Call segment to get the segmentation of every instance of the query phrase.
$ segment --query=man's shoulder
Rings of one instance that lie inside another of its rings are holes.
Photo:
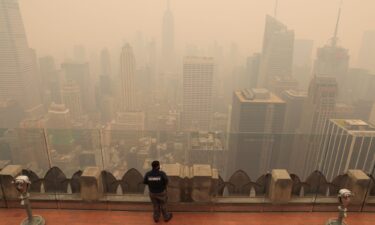
[[[160,171],[161,174],[167,176],[166,172],[162,171]]]

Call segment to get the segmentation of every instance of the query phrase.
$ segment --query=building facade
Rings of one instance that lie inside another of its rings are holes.
[[[185,57],[183,65],[183,100],[182,123],[182,128],[185,130],[208,130],[210,126],[212,114],[212,102],[214,67],[214,63],[213,58],[205,57]]]
[[[244,89],[246,90],[234,92],[231,115],[229,142],[229,156],[228,167],[231,172],[238,169],[244,170],[255,180],[259,175],[268,171],[272,168],[276,168],[283,160],[283,156],[281,150],[281,134],[283,130],[285,111],[285,102],[277,96],[266,89]]]
[[[317,168],[321,168],[321,172],[326,175],[326,179],[330,181],[337,176],[346,173],[350,169],[360,169],[370,174],[375,162],[375,128],[367,123],[361,120],[330,119],[324,126],[325,134],[323,139],[320,145],[318,157],[318,163]]]

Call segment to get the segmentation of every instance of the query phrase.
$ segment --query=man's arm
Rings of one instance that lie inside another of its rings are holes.
[[[144,177],[143,183],[147,185],[148,185],[148,173],[146,173]]]
[[[168,177],[165,172],[162,172],[162,176],[165,184],[167,186],[169,181]]]

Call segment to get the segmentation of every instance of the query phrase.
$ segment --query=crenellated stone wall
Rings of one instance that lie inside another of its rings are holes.
[[[173,204],[186,203],[234,203],[238,202],[258,204],[257,198],[263,198],[262,202],[269,203],[273,205],[294,205],[304,199],[315,198],[330,199],[331,204],[336,204],[338,189],[346,188],[352,191],[354,195],[351,205],[359,207],[371,197],[370,203],[374,202],[373,194],[375,190],[374,182],[367,174],[360,170],[350,170],[346,173],[335,178],[332,182],[328,182],[323,175],[318,171],[313,172],[305,181],[301,181],[295,174],[289,174],[287,170],[281,169],[276,169],[271,172],[260,177],[253,182],[248,175],[242,171],[235,172],[228,181],[224,181],[215,169],[208,165],[199,165],[187,166],[179,164],[164,164],[161,169],[166,172],[169,178],[168,192],[169,202]],[[145,187],[142,182],[144,175],[133,169],[126,172],[121,179],[117,179],[109,171],[103,171],[97,167],[88,167],[81,171],[77,171],[71,178],[67,178],[59,168],[53,167],[47,172],[44,178],[40,178],[32,171],[24,170],[18,165],[8,165],[0,170],[1,196],[8,201],[17,200],[18,194],[12,182],[15,177],[21,174],[27,175],[32,182],[30,191],[32,196],[40,196],[49,194],[74,195],[76,201],[88,203],[111,201],[107,199],[115,199],[119,202],[125,202],[129,200],[137,202],[142,201],[138,199],[148,199],[145,194]]]

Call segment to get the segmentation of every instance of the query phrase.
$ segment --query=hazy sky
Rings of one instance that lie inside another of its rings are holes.
[[[106,46],[112,49],[121,45],[124,40],[133,40],[137,31],[142,31],[145,37],[154,37],[160,43],[162,15],[166,7],[166,0],[19,0],[22,14],[30,46],[38,51],[39,56],[50,54],[60,57],[69,54],[73,45],[82,44],[91,49],[100,49]],[[273,15],[275,0],[171,0],[171,7],[174,14],[176,43],[178,48],[183,49],[186,43],[195,43],[203,45],[210,44],[216,40],[219,44],[228,45],[232,41],[237,43],[243,55],[249,55],[261,48],[266,13]],[[327,42],[332,35],[337,15],[337,10],[340,0],[279,0],[278,18],[290,28],[295,30],[296,38],[311,39],[315,40],[315,46],[321,46]],[[375,29],[375,0],[344,0],[341,25],[339,32],[340,44],[350,49],[350,55],[355,63],[364,30]]]

